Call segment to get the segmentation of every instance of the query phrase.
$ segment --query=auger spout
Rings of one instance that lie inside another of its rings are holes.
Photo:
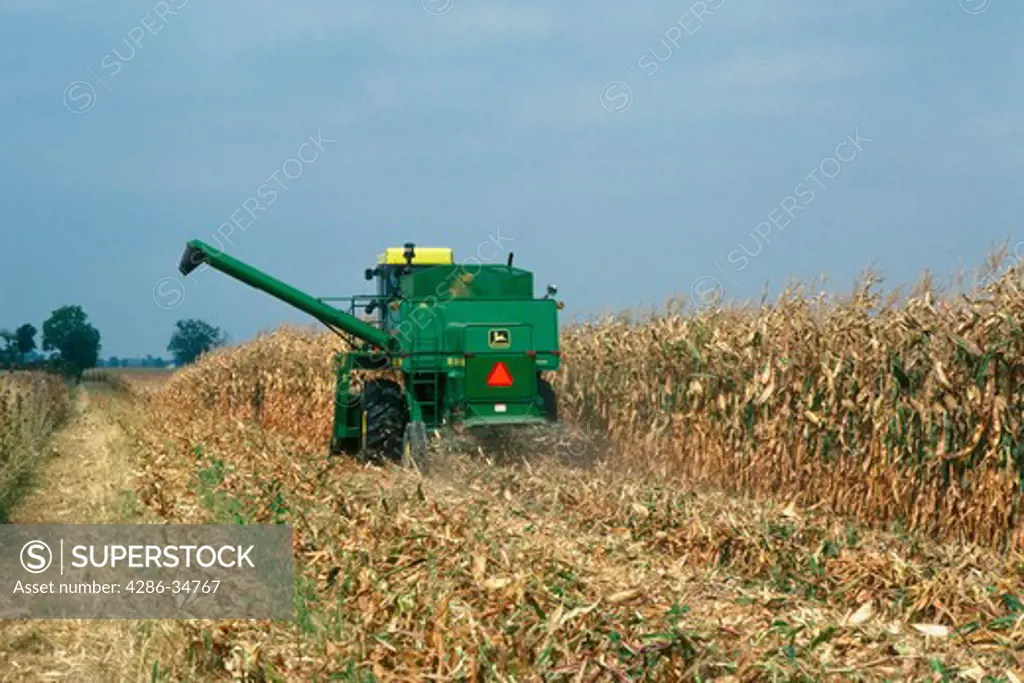
[[[328,304],[216,249],[199,240],[188,241],[179,266],[182,275],[187,276],[203,263],[299,309],[331,327],[337,328],[381,349],[394,352],[398,350],[398,340],[386,332]]]

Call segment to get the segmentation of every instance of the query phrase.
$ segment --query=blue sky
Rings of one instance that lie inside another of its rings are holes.
[[[220,326],[237,342],[284,322],[308,323],[305,315],[208,269],[181,283],[172,279],[186,239],[224,240],[224,250],[316,295],[366,291],[362,273],[383,247],[407,242],[451,246],[464,259],[499,233],[519,265],[558,285],[569,317],[664,303],[666,296],[757,298],[765,281],[777,288],[793,277],[829,276],[830,287],[843,292],[866,266],[875,263],[892,283],[914,281],[927,267],[943,277],[978,264],[994,242],[1024,240],[1019,220],[1024,151],[1024,5],[1006,0],[820,2],[725,0],[640,3],[429,0],[404,2],[112,0],[99,5],[53,0],[0,0],[0,232],[0,328],[42,322],[52,309],[72,302],[83,306],[103,335],[104,355],[162,354],[175,320],[198,316]]]

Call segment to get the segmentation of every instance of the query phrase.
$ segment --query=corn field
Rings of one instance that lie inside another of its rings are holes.
[[[254,421],[266,428],[293,437],[309,448],[320,449],[329,441],[334,391],[333,357],[339,349],[339,339],[332,334],[303,328],[283,328],[239,347],[221,348],[205,356],[202,362],[176,372],[158,394],[169,411],[176,405],[190,405],[204,409],[216,419]]]
[[[623,316],[575,326],[562,334],[565,370],[555,377],[563,419],[607,432],[623,463],[698,486],[819,506],[865,523],[887,525],[1001,548],[1024,543],[1019,507],[1024,469],[1024,434],[1021,421],[1024,302],[1019,271],[1013,270],[985,286],[958,297],[938,295],[925,281],[909,296],[883,298],[869,278],[850,296],[835,301],[793,286],[771,305],[688,313],[672,301],[663,313],[635,321]],[[308,448],[321,448],[329,436],[333,390],[332,359],[338,340],[329,334],[291,328],[265,336],[250,345],[214,353],[200,365],[176,374],[165,393],[172,402],[199,400],[223,417],[253,421],[299,440]]]
[[[793,288],[769,305],[688,313],[673,301],[664,312],[638,319],[621,316],[572,327],[562,334],[564,370],[555,377],[563,419],[612,442],[605,458],[587,465],[567,464],[557,453],[539,452],[521,462],[492,462],[476,453],[437,453],[427,476],[409,470],[366,468],[349,458],[324,458],[331,425],[337,337],[311,329],[283,328],[241,346],[217,350],[142,397],[146,418],[129,429],[142,456],[136,494],[148,511],[172,523],[293,523],[296,535],[297,625],[230,622],[213,629],[187,623],[160,647],[176,677],[212,681],[228,666],[258,679],[310,680],[325,671],[347,672],[348,680],[421,680],[426,671],[439,680],[531,680],[540,671],[544,680],[847,680],[857,670],[893,680],[920,680],[931,672],[973,680],[1019,670],[1022,566],[1018,512],[1021,475],[1020,322],[1024,314],[1019,275],[1013,272],[965,296],[941,295],[924,283],[908,296],[882,298],[870,281],[838,301]]]
[[[639,462],[699,485],[821,506],[868,523],[895,523],[939,537],[976,541],[998,547],[1022,542],[1019,508],[1024,467],[1024,434],[1021,421],[1024,302],[1019,273],[1013,270],[986,287],[954,299],[937,296],[925,281],[912,296],[884,301],[869,278],[853,296],[834,302],[791,288],[773,305],[754,310],[718,310],[687,317],[676,310],[636,324],[622,318],[576,328],[562,341],[569,368],[560,382],[563,411],[571,419],[596,423]]]
[[[6,512],[19,491],[20,485],[35,466],[38,460],[45,452],[47,439],[66,414],[69,406],[69,392],[64,382],[54,375],[30,372],[0,374],[0,519],[6,518]]]

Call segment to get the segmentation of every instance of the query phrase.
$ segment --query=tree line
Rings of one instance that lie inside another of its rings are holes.
[[[80,305],[67,305],[54,310],[42,326],[41,354],[37,352],[37,328],[30,323],[22,324],[13,331],[0,330],[0,368],[13,369],[41,369],[56,372],[79,379],[83,372],[100,364],[101,334],[89,321],[88,316]],[[227,343],[227,336],[218,328],[198,319],[183,319],[175,324],[167,349],[171,354],[175,365],[180,366],[192,363],[204,354]],[[147,356],[140,366],[164,366],[168,362]],[[124,360],[113,357],[101,364],[112,367],[126,365]]]

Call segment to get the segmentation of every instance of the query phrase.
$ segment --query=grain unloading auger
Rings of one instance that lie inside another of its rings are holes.
[[[512,254],[504,265],[461,265],[454,263],[451,249],[417,248],[412,244],[384,250],[375,268],[365,270],[366,280],[376,280],[376,294],[335,299],[313,297],[196,239],[188,243],[178,269],[186,276],[203,263],[310,314],[349,341],[349,350],[338,355],[331,453],[360,453],[367,457],[420,459],[427,451],[428,431],[451,427],[497,427],[544,424],[558,421],[555,392],[541,373],[559,370],[558,311],[563,305],[554,300],[554,286],[541,298],[534,298],[532,273],[512,266]],[[352,370],[373,371],[357,397],[349,392]],[[375,318],[361,321],[355,314],[358,306]],[[327,301],[348,301],[348,312],[330,305]]]

